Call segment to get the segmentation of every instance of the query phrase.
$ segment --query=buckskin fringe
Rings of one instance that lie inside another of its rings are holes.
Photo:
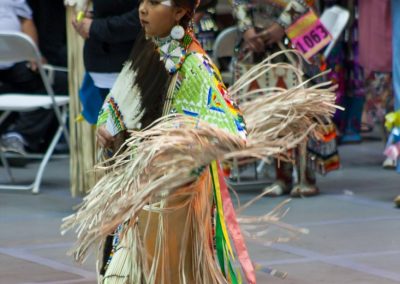
[[[304,114],[304,120],[299,116],[304,113],[296,110],[309,104],[314,97],[310,96],[309,99],[295,100],[287,105],[290,111],[286,117],[278,112],[269,114],[276,121],[280,118],[282,123],[275,122],[274,126],[264,131],[251,128],[247,141],[225,131],[203,122],[179,115],[168,116],[160,119],[144,131],[133,131],[125,144],[127,149],[107,162],[112,162],[111,167],[101,163],[97,168],[103,170],[108,168],[107,172],[85,198],[78,212],[64,219],[63,231],[70,229],[74,226],[78,225],[76,230],[78,239],[77,245],[74,249],[77,261],[82,261],[86,255],[89,247],[109,234],[120,224],[129,220],[129,224],[126,228],[134,225],[138,213],[146,204],[160,201],[172,191],[184,185],[195,181],[197,177],[192,171],[209,164],[215,159],[222,160],[234,158],[250,157],[263,158],[281,153],[301,141],[314,124],[311,118],[317,114]],[[284,123],[289,127],[296,129],[297,133],[289,133],[278,139],[284,128],[280,124]],[[321,109],[315,108],[306,110],[318,114]],[[268,136],[275,139],[268,140]],[[270,107],[271,112],[275,109]]]

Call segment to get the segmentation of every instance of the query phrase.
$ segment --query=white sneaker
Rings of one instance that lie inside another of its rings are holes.
[[[388,157],[388,158],[385,159],[382,165],[384,167],[382,168],[389,169],[396,169],[397,165],[397,160],[394,160]]]

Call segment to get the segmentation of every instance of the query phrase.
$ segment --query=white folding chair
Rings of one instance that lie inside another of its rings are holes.
[[[11,183],[0,184],[0,189],[23,190],[32,190],[32,193],[38,193],[44,170],[62,134],[63,134],[69,146],[69,134],[66,126],[68,106],[69,99],[68,96],[55,96],[53,89],[44,67],[41,62],[41,56],[39,51],[33,41],[26,35],[22,33],[6,32],[0,32],[0,63],[5,62],[11,62],[32,61],[37,64],[38,70],[47,94],[42,95],[32,94],[0,94],[0,109],[3,113],[0,117],[0,126],[11,112],[23,112],[35,110],[40,108],[53,109],[58,120],[59,126],[53,138],[44,154],[29,154],[18,157],[31,159],[33,158],[40,159],[41,161],[35,176],[34,181],[30,184],[17,184],[12,176],[11,169],[7,160],[9,156],[0,148],[0,157]],[[50,67],[50,75],[52,70]]]
[[[346,26],[349,20],[350,15],[349,11],[339,6],[335,5],[323,11],[323,12],[320,18],[321,21],[330,33],[333,39],[324,52],[324,57],[327,58],[332,50],[338,39],[342,33]]]
[[[220,68],[219,59],[226,57],[233,57],[235,52],[235,47],[240,36],[237,26],[231,26],[221,31],[216,38],[213,47],[213,60],[216,65]],[[222,71],[221,74],[223,80],[226,84],[231,85],[233,80],[233,73],[231,69],[226,71]]]
[[[240,167],[238,162],[235,158],[232,162],[232,169],[231,178],[227,181],[229,185],[236,189],[260,189],[265,187],[266,183],[266,179],[260,179],[260,175],[256,168],[257,166],[256,162],[248,164],[246,168]],[[230,58],[234,59],[235,53],[235,49],[240,39],[241,35],[237,26],[231,26],[221,31],[214,42],[213,51],[213,60],[217,67],[220,67],[219,60],[221,58]],[[234,84],[233,79],[232,60],[228,70],[220,72],[224,82],[229,85]]]

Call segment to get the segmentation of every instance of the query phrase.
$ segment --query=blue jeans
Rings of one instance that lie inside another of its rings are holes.
[[[91,124],[96,124],[99,112],[100,111],[104,101],[110,90],[106,89],[99,88],[95,86],[93,80],[89,74],[90,73],[86,73],[83,79],[83,82],[81,87],[79,93],[80,100],[83,107],[82,113],[85,119]]]

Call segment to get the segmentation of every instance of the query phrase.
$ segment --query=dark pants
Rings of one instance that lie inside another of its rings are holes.
[[[31,71],[27,66],[25,62],[20,62],[11,67],[7,69],[0,69],[0,93],[12,93],[10,92],[19,93],[38,93],[43,89],[43,85],[40,77],[38,73]]]

